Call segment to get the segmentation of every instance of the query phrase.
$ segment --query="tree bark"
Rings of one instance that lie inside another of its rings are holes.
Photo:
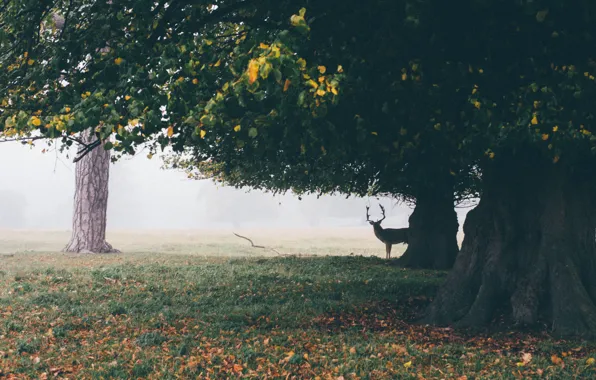
[[[90,152],[76,163],[75,176],[76,186],[74,200],[73,227],[71,240],[63,250],[64,252],[85,253],[115,253],[120,252],[106,242],[105,237],[106,233],[108,192],[110,157],[110,152],[104,149],[102,144]],[[96,138],[90,129],[82,133],[82,138],[85,143],[92,143]]]
[[[465,239],[453,269],[427,311],[426,322],[441,325],[453,324],[462,327],[481,327],[490,324],[498,317],[504,316],[516,326],[529,326],[541,322],[550,325],[553,335],[596,337],[596,239],[592,198],[593,190],[589,185],[589,179],[570,172],[560,166],[534,161],[532,166],[520,164],[520,159],[487,169],[483,175],[483,193],[479,205],[469,213],[464,225]]]
[[[408,238],[408,246],[405,252],[398,261],[401,266],[412,268],[435,269],[444,270],[452,268],[459,250],[457,242],[457,234],[459,226],[457,215],[454,208],[453,192],[446,191],[428,194],[417,198],[415,209],[409,219]]]

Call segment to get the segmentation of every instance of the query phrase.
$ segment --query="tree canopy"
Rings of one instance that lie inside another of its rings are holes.
[[[0,82],[1,132],[9,138],[36,131],[46,137],[61,137],[67,145],[77,139],[77,133],[93,127],[105,148],[127,154],[148,141],[153,148],[171,146],[183,158],[173,162],[234,185],[280,191],[359,194],[390,194],[419,199],[436,192],[464,196],[476,193],[481,178],[481,202],[465,223],[466,238],[451,274],[429,311],[429,322],[487,325],[497,310],[510,309],[515,323],[535,323],[544,314],[561,334],[596,333],[596,253],[593,211],[595,131],[594,127],[596,3],[588,1],[534,0],[468,0],[455,3],[442,1],[237,0],[205,1],[175,0],[115,0],[104,2],[85,0],[5,0],[0,7]]]
[[[132,154],[136,145],[150,141],[164,147],[170,144],[178,151],[190,150],[194,162],[235,184],[263,188],[332,191],[361,194],[371,192],[413,195],[420,181],[432,188],[440,177],[452,182],[460,194],[469,192],[475,173],[469,168],[530,143],[552,161],[581,162],[593,148],[591,98],[594,87],[594,64],[590,56],[593,6],[586,2],[570,9],[562,2],[519,2],[467,1],[456,7],[439,2],[383,1],[345,6],[339,1],[169,1],[123,0],[109,1],[4,1],[0,36],[2,132],[7,137],[36,130],[49,137],[61,137],[70,145],[73,133],[92,127],[102,139],[114,136],[105,148]]]
[[[176,151],[192,152],[192,164],[233,184],[267,189],[327,192],[338,191],[350,194],[383,193],[415,195],[419,182],[440,178],[462,185],[460,193],[469,192],[469,181],[454,181],[449,177],[468,178],[468,167],[454,151],[460,139],[454,128],[461,115],[456,110],[469,99],[444,92],[441,81],[428,78],[415,54],[425,35],[412,33],[420,28],[402,3],[379,2],[345,8],[338,1],[310,2],[224,1],[220,2],[150,1],[135,0],[106,2],[74,1],[50,1],[41,6],[36,2],[6,2],[4,11],[2,40],[4,74],[1,79],[4,135],[9,137],[37,129],[47,137],[62,137],[67,145],[77,139],[71,133],[94,127],[101,139],[114,136],[105,148],[132,154],[136,145],[150,141],[164,147],[170,143]],[[415,38],[409,42],[399,38],[407,32]],[[405,20],[396,26],[394,19]]]

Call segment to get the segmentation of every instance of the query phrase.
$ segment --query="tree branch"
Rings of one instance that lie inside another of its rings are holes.
[[[280,256],[289,256],[284,254],[283,254],[272,248],[267,247],[259,245],[255,245],[253,241],[252,240],[248,238],[243,236],[236,233],[233,233],[234,235],[238,237],[246,240],[250,242],[250,243],[253,248],[257,248],[261,249],[270,250],[274,252]]]

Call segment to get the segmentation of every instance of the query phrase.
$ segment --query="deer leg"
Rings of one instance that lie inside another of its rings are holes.
[[[390,259],[391,258],[391,254],[392,244],[390,243],[386,243],[386,259]]]

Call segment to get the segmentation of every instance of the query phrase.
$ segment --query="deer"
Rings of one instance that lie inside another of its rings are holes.
[[[396,229],[390,228],[386,228],[384,229],[381,225],[382,221],[386,218],[384,206],[379,205],[381,209],[382,213],[382,219],[375,221],[370,220],[369,213],[369,206],[366,206],[366,215],[368,223],[373,226],[375,236],[382,242],[386,244],[386,259],[391,259],[391,250],[393,244],[408,243],[408,228],[400,228]]]

